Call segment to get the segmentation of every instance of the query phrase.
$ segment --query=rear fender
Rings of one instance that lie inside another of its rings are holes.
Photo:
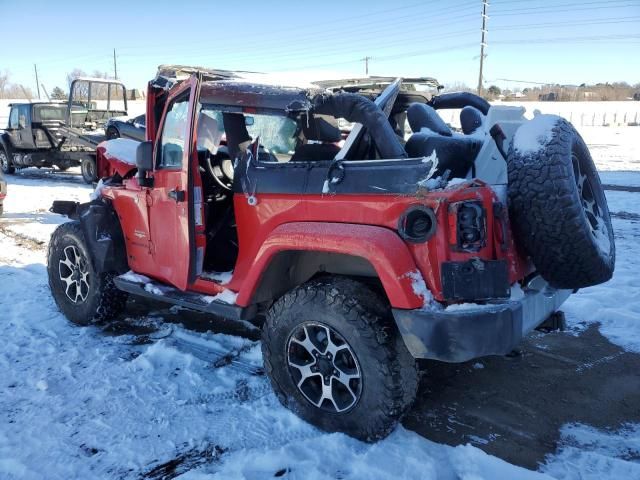
[[[116,213],[110,201],[104,199],[100,199],[85,203],[66,201],[55,201],[49,211],[57,213],[79,221],[89,248],[93,265],[96,270],[100,272],[112,271],[123,273],[128,270],[128,266],[125,243],[122,230]]]
[[[423,299],[415,293],[412,284],[417,267],[406,245],[396,233],[386,228],[366,225],[333,223],[295,222],[278,226],[271,232],[262,245],[240,288],[236,303],[241,306],[249,305],[262,277],[277,253],[288,251],[311,251],[344,254],[364,259],[372,265],[393,308],[414,309],[423,306]]]

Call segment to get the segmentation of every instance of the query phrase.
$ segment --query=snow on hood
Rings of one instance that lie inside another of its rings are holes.
[[[113,158],[132,165],[136,166],[136,155],[137,147],[141,142],[129,139],[119,138],[106,141],[103,145],[105,149],[104,154],[105,158],[109,159]]]
[[[524,123],[519,127],[514,136],[513,143],[513,148],[522,155],[532,154],[539,151],[551,141],[553,133],[553,129],[558,121],[561,117],[554,115],[540,114],[535,116],[532,120]]]

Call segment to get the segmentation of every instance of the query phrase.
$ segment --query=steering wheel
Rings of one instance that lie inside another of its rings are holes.
[[[220,187],[231,192],[232,188],[234,175],[234,168],[233,163],[229,156],[228,152],[222,146],[215,155],[207,155],[205,163],[208,172]]]

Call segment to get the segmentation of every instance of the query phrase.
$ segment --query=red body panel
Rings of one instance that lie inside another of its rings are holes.
[[[514,282],[525,275],[526,264],[518,255],[510,238],[506,249],[498,248],[494,230],[493,203],[497,200],[491,188],[479,182],[461,185],[453,189],[427,193],[423,196],[352,195],[307,195],[303,196],[266,194],[257,195],[257,205],[251,206],[243,195],[236,195],[234,201],[240,251],[232,282],[227,286],[239,292],[237,303],[243,305],[249,302],[255,283],[253,279],[263,271],[265,250],[271,255],[277,250],[319,250],[346,253],[364,257],[375,267],[388,293],[391,304],[398,308],[414,308],[416,297],[408,282],[402,282],[405,294],[392,297],[393,289],[386,286],[376,263],[386,259],[400,264],[387,269],[404,274],[414,269],[405,261],[403,253],[395,249],[378,258],[379,252],[359,245],[360,237],[351,243],[342,231],[334,237],[331,232],[338,227],[327,228],[326,223],[381,227],[391,234],[411,255],[413,263],[418,269],[436,299],[442,300],[441,263],[447,261],[462,261],[477,257],[484,260],[503,259],[508,260],[510,281]],[[449,244],[449,204],[465,200],[481,201],[487,214],[486,246],[476,252],[455,252]],[[425,243],[405,243],[397,233],[398,220],[403,212],[412,205],[425,205],[431,207],[436,214],[438,226],[434,235]],[[303,221],[308,227],[306,235],[300,226],[291,237],[282,234],[282,225]]]
[[[423,300],[414,293],[408,273],[418,269],[436,300],[442,300],[441,264],[446,261],[462,261],[477,257],[484,260],[503,259],[508,261],[510,281],[515,282],[528,274],[528,264],[518,254],[512,239],[507,236],[505,245],[500,249],[493,212],[493,203],[497,200],[492,189],[480,182],[470,182],[451,189],[427,193],[421,196],[355,195],[289,195],[267,194],[257,195],[257,204],[251,206],[244,195],[235,195],[234,203],[239,242],[239,253],[232,281],[225,287],[238,292],[237,305],[248,305],[264,271],[275,254],[287,250],[307,250],[344,253],[368,259],[377,272],[393,307],[400,308],[420,308]],[[156,189],[140,189],[134,179],[126,181],[126,187],[105,188],[105,195],[111,198],[122,222],[131,269],[185,289],[213,295],[224,289],[212,281],[198,280],[187,285],[173,281],[178,263],[185,265],[188,260],[187,237],[187,229],[185,208],[181,206],[176,210],[167,207],[158,208],[155,198],[162,198],[164,190],[172,186],[156,180]],[[450,204],[469,200],[481,201],[486,213],[486,245],[477,252],[457,252],[450,246]],[[397,233],[398,219],[407,208],[416,204],[430,206],[437,215],[437,231],[426,243],[405,243]],[[203,226],[198,226],[196,240],[198,246],[204,246]]]
[[[98,178],[105,178],[110,177],[116,173],[122,177],[123,177],[136,167],[130,163],[122,161],[114,157],[105,158],[105,150],[106,152],[105,142],[101,142],[96,149],[96,158],[97,174]]]
[[[297,222],[281,224],[269,233],[262,243],[252,242],[251,248],[257,248],[253,262],[239,262],[234,273],[234,281],[230,286],[242,285],[236,303],[242,306],[248,305],[251,301],[251,295],[257,286],[262,273],[276,253],[285,250],[319,251],[337,253],[346,253],[368,259],[376,271],[392,304],[396,307],[409,309],[423,306],[423,299],[415,294],[412,288],[410,273],[416,271],[416,265],[404,242],[393,231],[380,227],[341,223]]]
[[[392,307],[410,309],[422,307],[423,299],[415,293],[409,273],[419,270],[435,299],[444,300],[441,278],[442,263],[450,261],[466,261],[473,259],[508,261],[510,283],[523,279],[531,266],[516,250],[506,215],[493,208],[499,201],[492,188],[479,181],[469,181],[448,189],[432,191],[420,190],[412,195],[368,194],[321,195],[317,194],[256,194],[251,204],[244,194],[236,194],[233,198],[239,245],[238,257],[231,282],[224,287],[214,282],[198,278],[206,245],[206,229],[202,199],[202,181],[198,167],[195,135],[197,120],[194,110],[198,87],[196,77],[169,91],[149,88],[147,110],[147,139],[157,141],[167,108],[173,98],[191,88],[189,149],[185,148],[182,169],[154,170],[154,188],[141,188],[135,178],[124,180],[123,185],[103,188],[103,195],[112,199],[124,232],[129,265],[131,269],[182,289],[215,295],[226,288],[238,293],[236,304],[248,306],[263,274],[276,253],[289,250],[307,250],[347,254],[364,258],[373,266],[383,285]],[[475,251],[460,251],[456,241],[456,203],[464,201],[480,202],[485,214],[484,243]],[[437,224],[435,232],[425,243],[405,242],[398,233],[398,222],[404,212],[415,204],[430,207],[435,213]],[[111,159],[104,161],[104,148],[98,147],[100,177],[124,172],[124,163]],[[177,202],[168,196],[173,189],[185,192],[185,201]],[[159,122],[155,115],[161,107],[164,112]]]

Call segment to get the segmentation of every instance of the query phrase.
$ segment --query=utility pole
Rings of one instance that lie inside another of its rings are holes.
[[[40,99],[40,85],[38,77],[37,65],[35,63],[34,66],[36,80],[36,84],[37,88],[38,99]]]
[[[113,52],[114,72],[114,75],[115,79],[118,79],[117,70],[116,51],[116,50],[114,47]]]
[[[484,50],[486,45],[485,38],[486,32],[487,34],[486,23],[488,18],[487,14],[487,10],[488,4],[487,0],[483,0],[482,21],[481,37],[481,41],[479,77],[477,91],[478,95],[482,95],[483,81],[483,64],[485,56]]]
[[[365,62],[365,75],[367,76],[369,75],[369,71],[368,67],[369,61],[371,58],[372,57],[366,56],[360,60]]]

